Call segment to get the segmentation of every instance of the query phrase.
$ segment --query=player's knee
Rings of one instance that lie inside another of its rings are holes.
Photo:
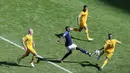
[[[72,51],[69,51],[68,54],[72,54]]]
[[[80,48],[78,47],[76,47],[76,50],[80,50]]]
[[[81,30],[83,29],[79,29],[79,32],[83,31]]]
[[[29,54],[25,54],[25,56],[29,56]]]
[[[34,58],[36,57],[32,57],[32,60],[36,59]]]

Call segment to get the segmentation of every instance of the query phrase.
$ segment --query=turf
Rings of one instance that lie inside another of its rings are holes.
[[[112,58],[102,71],[100,73],[130,73],[130,59],[129,57],[130,53],[129,44],[130,40],[129,39],[130,35],[129,30],[130,32],[130,19],[130,15],[129,11],[124,8],[109,4],[106,0],[105,1],[101,0],[0,0],[0,36],[2,36],[18,44],[19,45],[21,45],[21,41],[22,37],[26,34],[29,28],[33,28],[34,30],[34,40],[36,44],[36,50],[38,53],[46,58],[51,59],[51,58],[56,59],[60,58],[66,53],[66,49],[63,44],[59,44],[55,42],[58,38],[56,35],[64,32],[64,27],[68,25],[72,27],[78,27],[76,22],[76,18],[81,10],[83,5],[86,4],[89,6],[89,14],[90,18],[88,20],[88,24],[90,36],[94,38],[94,41],[90,42],[86,41],[85,37],[85,33],[83,30],[81,33],[77,32],[71,32],[71,33],[74,38],[73,40],[75,44],[76,44],[84,49],[92,52],[97,49],[101,48],[103,46],[104,42],[107,38],[107,33],[112,33],[114,38],[119,39],[122,43],[122,45],[117,45],[115,52]],[[1,47],[0,56],[0,73],[66,73],[66,72],[52,65],[47,63],[47,61],[43,61],[38,64],[37,63],[35,68],[30,68],[30,66],[29,62],[31,58],[31,55],[27,58],[23,60],[22,61],[19,67],[17,64],[17,58],[24,54],[24,51],[19,48],[8,43],[0,39],[0,49]],[[98,69],[93,65],[98,62],[101,67],[105,57],[103,55],[99,61],[96,60],[95,56],[91,57],[87,57],[89,56],[83,54],[78,51],[73,51],[73,54],[66,59],[64,63],[55,63],[73,72],[74,73],[99,73]]]

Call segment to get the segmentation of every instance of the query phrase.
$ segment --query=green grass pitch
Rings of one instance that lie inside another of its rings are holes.
[[[102,47],[104,43],[104,42],[107,38],[107,33],[112,33],[114,38],[119,40],[123,43],[121,45],[117,45],[115,52],[111,59],[101,72],[98,71],[96,67],[93,66],[88,63],[89,61],[91,64],[95,64],[98,62],[100,66],[101,66],[105,58],[103,55],[99,61],[96,60],[95,56],[91,57],[87,57],[89,56],[83,54],[78,51],[73,51],[73,54],[68,57],[65,61],[64,63],[55,63],[61,66],[74,73],[130,73],[130,57],[129,59],[130,53],[130,32],[129,34],[130,28],[130,13],[128,10],[111,5],[107,3],[102,0],[0,0],[0,36],[4,37],[17,44],[21,46],[21,41],[22,37],[26,34],[29,28],[33,28],[34,30],[34,39],[36,46],[35,50],[41,55],[45,57],[46,58],[53,59],[57,59],[62,57],[66,53],[66,49],[63,44],[59,44],[55,41],[59,38],[54,34],[58,34],[64,32],[64,27],[67,26],[74,27],[78,27],[76,22],[76,18],[81,10],[83,5],[86,4],[89,6],[89,14],[90,18],[89,18],[87,23],[89,28],[89,32],[91,37],[95,40],[91,42],[87,42],[85,37],[85,33],[83,30],[81,33],[77,32],[71,32],[71,35],[78,39],[73,39],[74,43],[86,50],[93,52],[93,51]],[[24,54],[24,51],[17,47],[1,39],[0,40],[0,73],[67,73],[67,72],[51,64],[47,63],[47,61],[41,61],[38,65],[37,63],[35,68],[30,68],[30,64],[29,63],[31,59],[31,54],[26,58],[21,61],[21,66],[17,66],[16,64],[17,62],[17,58]],[[83,67],[81,63],[85,65]]]

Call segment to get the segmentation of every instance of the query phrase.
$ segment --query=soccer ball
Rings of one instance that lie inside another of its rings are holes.
[[[99,56],[100,55],[100,51],[98,49],[97,51],[96,49],[95,54]]]

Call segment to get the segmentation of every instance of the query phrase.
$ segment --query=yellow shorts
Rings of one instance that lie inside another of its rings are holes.
[[[36,54],[36,51],[31,47],[27,47],[27,50],[29,53]]]
[[[113,53],[111,53],[105,52],[106,57],[110,59],[112,57]]]
[[[87,27],[87,24],[85,23],[86,24],[80,23],[80,27],[82,28]]]

